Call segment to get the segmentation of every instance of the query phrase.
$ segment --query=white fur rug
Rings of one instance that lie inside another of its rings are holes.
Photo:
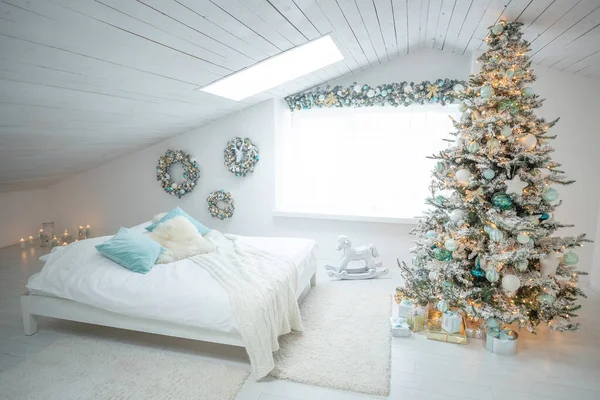
[[[249,374],[249,370],[224,364],[217,364],[183,357],[176,353],[108,340],[86,338],[70,337],[60,339],[36,355],[26,360],[16,368],[0,373],[0,399],[13,400],[115,400],[119,399],[136,400],[233,400]]]
[[[391,292],[375,282],[345,281],[319,283],[310,290],[300,307],[305,332],[291,334],[280,338],[280,349],[275,355],[275,370],[270,374],[277,378],[320,386],[384,396],[389,394],[390,379],[391,341],[389,318],[391,311]]]

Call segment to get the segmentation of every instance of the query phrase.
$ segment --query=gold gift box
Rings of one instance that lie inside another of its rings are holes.
[[[441,341],[451,343],[462,344],[466,344],[467,340],[464,317],[462,319],[460,332],[454,334],[450,334],[442,329],[442,322],[441,318],[436,319],[429,322],[427,326],[427,330],[426,335],[428,339],[433,340]]]

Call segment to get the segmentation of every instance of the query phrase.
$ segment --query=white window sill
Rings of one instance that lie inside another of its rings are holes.
[[[387,217],[367,216],[351,215],[329,214],[298,212],[274,210],[272,212],[274,217],[292,218],[311,219],[334,220],[348,221],[369,222],[395,224],[400,224],[417,225],[417,218],[405,218]]]

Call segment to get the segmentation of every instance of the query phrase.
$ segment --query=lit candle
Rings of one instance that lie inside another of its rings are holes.
[[[29,236],[28,240],[30,244],[33,244],[34,239],[33,236]]]
[[[78,238],[79,240],[83,240],[86,239],[85,230],[83,226],[79,226],[78,231]]]
[[[63,242],[62,245],[62,246],[66,246],[69,244],[67,242]]]
[[[21,238],[20,241],[20,246],[22,249],[25,248],[25,242],[24,238]]]
[[[92,234],[91,233],[91,228],[89,224],[86,226],[85,235],[86,233],[86,238],[91,238]]]

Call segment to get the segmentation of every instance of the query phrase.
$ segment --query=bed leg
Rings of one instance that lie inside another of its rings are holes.
[[[30,336],[37,332],[37,324],[36,317],[30,313],[29,300],[29,295],[22,295],[21,297],[22,319],[23,317],[24,333],[25,335]]]
[[[310,283],[311,287],[317,286],[316,285],[316,272],[315,272],[310,279]]]

